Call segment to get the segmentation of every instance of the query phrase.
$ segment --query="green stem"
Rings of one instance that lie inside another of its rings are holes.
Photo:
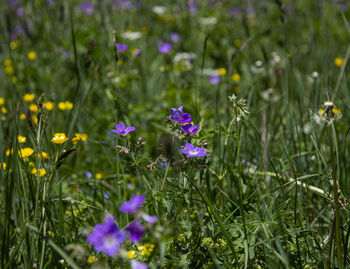
[[[333,141],[331,133],[331,128],[328,128],[330,151],[332,170],[333,189],[334,201],[335,214],[336,224],[335,228],[336,240],[337,257],[338,265],[338,269],[342,269],[342,262],[341,243],[341,237],[340,220],[338,190],[338,186],[336,176],[336,167],[335,163],[334,150]]]

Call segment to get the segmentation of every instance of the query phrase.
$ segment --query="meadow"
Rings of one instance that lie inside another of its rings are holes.
[[[234,268],[350,268],[349,240],[350,218],[349,141],[350,76],[347,65],[350,54],[350,5],[344,0],[103,0],[4,0],[0,4],[0,186],[0,268]]]

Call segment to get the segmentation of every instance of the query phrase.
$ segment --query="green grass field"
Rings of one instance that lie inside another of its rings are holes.
[[[181,0],[177,1],[141,0],[93,0],[89,2],[62,0],[3,0],[0,5],[0,187],[0,268],[251,268],[350,268],[350,225],[349,132],[350,76],[347,65],[350,54],[350,3],[344,0]]]

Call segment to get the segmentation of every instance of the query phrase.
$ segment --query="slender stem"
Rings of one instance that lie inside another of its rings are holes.
[[[338,268],[342,269],[342,262],[341,243],[341,237],[340,220],[339,205],[338,190],[338,186],[336,176],[336,169],[334,151],[333,141],[331,132],[331,128],[328,128],[330,151],[332,170],[333,190],[334,199],[335,217],[336,223],[335,227],[336,243],[337,254]]]

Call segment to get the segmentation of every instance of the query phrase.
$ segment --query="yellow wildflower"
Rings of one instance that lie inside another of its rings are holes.
[[[146,243],[145,245],[137,247],[137,248],[141,253],[142,256],[149,256],[152,252],[153,251],[155,246],[154,244]]]
[[[334,59],[334,62],[337,67],[341,67],[344,63],[345,59],[344,61],[344,58],[343,58],[338,57]]]
[[[26,102],[32,102],[35,98],[35,94],[33,93],[31,94],[26,94],[23,96],[23,100]]]
[[[10,74],[14,73],[14,68],[11,66],[6,66],[5,68],[5,72],[4,70],[5,74]]]
[[[20,149],[19,152],[20,157],[25,158],[31,156],[33,154],[34,150],[30,148],[22,148],[24,149]]]
[[[6,154],[6,156],[10,156],[8,155],[13,154],[13,148],[9,149],[7,149]]]
[[[96,256],[89,256],[87,260],[87,263],[91,264],[99,260],[98,259]]]
[[[35,168],[33,168],[31,172],[33,174],[36,176],[40,175],[38,176],[42,177],[46,175],[46,170],[44,168],[40,168],[39,171]]]
[[[52,137],[51,142],[52,142],[56,144],[63,144],[65,142],[70,138],[66,137],[66,134],[64,133],[55,133],[53,139]]]
[[[51,231],[48,231],[48,235],[52,237],[53,239],[55,235],[52,231]]]
[[[13,84],[19,83],[18,82],[18,78],[15,76],[13,76],[12,79],[11,79]]]
[[[48,102],[44,102],[43,105],[44,108],[49,111],[53,110],[54,106],[54,103],[50,101],[46,101]]]
[[[2,114],[7,114],[7,109],[5,107],[1,107],[1,110]]]
[[[30,61],[34,61],[36,58],[36,53],[34,51],[30,51],[32,52],[29,52],[27,56]]]
[[[26,138],[26,137],[19,135],[18,134],[17,140],[18,138],[18,143],[25,143],[27,139]]]
[[[71,110],[73,107],[73,103],[72,103],[68,101],[64,102],[59,102],[58,107],[60,110]]]
[[[15,49],[19,48],[20,44],[21,43],[17,40],[13,40],[15,41],[11,41],[10,44],[10,48],[11,50],[15,50]]]
[[[5,103],[5,99],[2,97],[0,97],[0,106],[4,104]]]
[[[132,259],[136,257],[136,251],[135,250],[132,250],[128,251],[127,257],[130,259]]]
[[[33,115],[32,118],[33,123],[36,125],[38,124],[38,117],[35,115]]]
[[[236,73],[237,74],[233,74],[232,76],[232,80],[236,82],[240,81],[241,80],[241,76],[240,75]]]
[[[12,60],[10,59],[6,59],[4,62],[5,67],[13,66],[12,65]]]
[[[7,164],[5,162],[1,163],[0,161],[0,169],[6,170]]]
[[[95,174],[96,179],[102,179],[103,176],[102,173],[96,173],[96,176]]]
[[[21,113],[19,117],[21,121],[22,120],[25,120],[26,118],[26,117],[25,113]]]
[[[75,133],[75,136],[72,140],[73,144],[77,144],[77,143],[79,140],[86,141],[88,137],[88,135],[84,133]]]
[[[38,108],[36,104],[30,104],[29,109],[31,112],[37,112],[38,110]]]
[[[49,155],[45,152],[40,153],[42,154],[38,153],[38,158],[42,158],[46,160],[47,160],[51,159],[49,157]]]
[[[217,70],[219,75],[221,76],[225,76],[227,74],[227,70],[224,68],[220,68]]]

